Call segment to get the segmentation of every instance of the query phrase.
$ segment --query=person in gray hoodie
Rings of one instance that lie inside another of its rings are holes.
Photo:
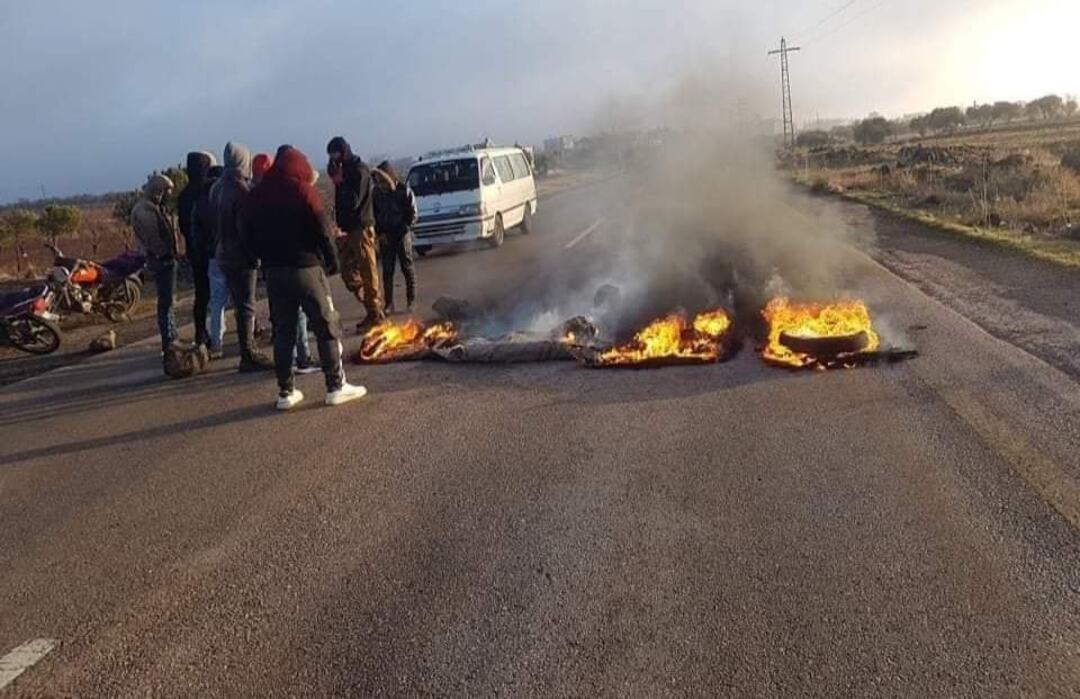
[[[258,261],[245,246],[243,212],[252,188],[252,155],[245,146],[229,142],[224,149],[224,172],[211,189],[209,194],[210,220],[217,246],[214,255],[215,262],[224,274],[234,307],[241,355],[240,372],[270,371],[274,368],[272,360],[257,350],[255,342],[255,301]]]

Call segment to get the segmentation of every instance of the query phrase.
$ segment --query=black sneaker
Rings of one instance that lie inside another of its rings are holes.
[[[305,362],[297,362],[295,369],[296,374],[301,375],[308,375],[320,372],[321,370],[321,366],[311,361]]]
[[[272,371],[274,370],[274,362],[267,356],[258,352],[254,352],[241,358],[238,369],[240,373],[250,373]]]

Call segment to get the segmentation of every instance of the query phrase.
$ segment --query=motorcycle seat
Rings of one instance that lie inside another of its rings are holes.
[[[41,284],[33,287],[27,287],[20,290],[0,293],[0,311],[8,311],[15,307],[41,295],[45,289]]]

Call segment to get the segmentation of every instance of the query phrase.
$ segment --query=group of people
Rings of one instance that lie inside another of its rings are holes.
[[[357,327],[361,333],[383,322],[393,309],[393,278],[399,264],[405,277],[407,309],[415,309],[416,283],[410,232],[417,215],[413,194],[386,161],[371,170],[342,137],[334,137],[327,146],[329,176],[335,185],[333,223],[315,186],[319,174],[300,150],[285,144],[274,154],[253,155],[243,144],[227,143],[222,167],[209,152],[189,152],[186,165],[188,183],[177,199],[176,226],[167,207],[174,185],[167,176],[152,174],[131,214],[131,224],[158,290],[157,314],[163,354],[176,347],[179,338],[174,310],[178,262],[186,255],[193,273],[195,343],[205,345],[212,360],[223,357],[226,306],[231,299],[235,314],[242,372],[275,371],[279,387],[277,409],[290,410],[304,399],[294,383],[295,373],[324,372],[328,405],[339,405],[365,396],[365,388],[347,383],[342,362],[342,329],[327,277],[340,273],[348,290],[365,306],[366,316]],[[259,268],[264,275],[273,329],[273,359],[260,352],[256,344],[255,302]],[[314,363],[307,341],[309,329],[315,334],[320,364]]]

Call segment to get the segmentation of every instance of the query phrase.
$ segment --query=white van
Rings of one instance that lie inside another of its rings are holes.
[[[518,228],[524,233],[530,233],[537,208],[537,195],[533,171],[528,154],[520,147],[490,147],[485,144],[427,155],[410,168],[407,181],[416,198],[418,218],[413,231],[415,249],[423,255],[432,247],[483,239],[493,248],[502,245],[507,229]]]

